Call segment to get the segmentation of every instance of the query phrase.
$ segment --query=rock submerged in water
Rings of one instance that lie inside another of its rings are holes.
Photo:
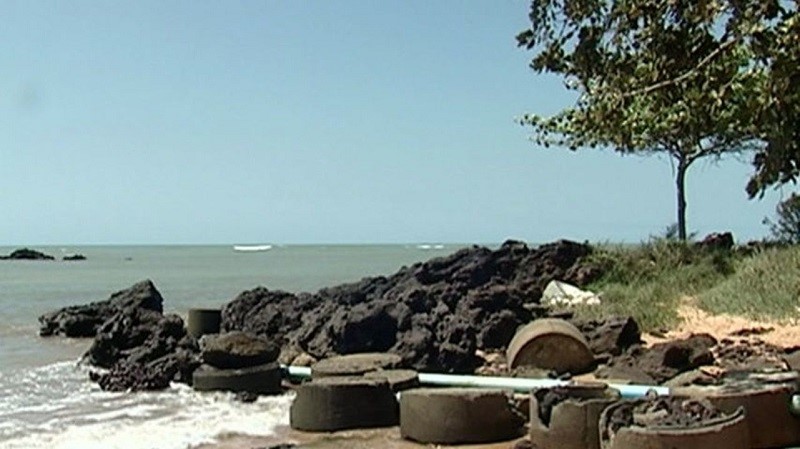
[[[171,382],[176,381],[189,383],[192,373],[199,365],[194,355],[189,352],[183,351],[158,358],[147,363],[124,361],[115,364],[106,372],[90,371],[90,379],[98,384],[104,391],[136,391],[161,390],[169,387]]]
[[[98,382],[101,388],[114,391],[162,389],[168,387],[170,382],[175,381],[191,383],[192,373],[200,364],[198,342],[186,332],[182,318],[174,314],[167,314],[143,308],[134,308],[120,311],[100,327],[91,346],[83,358],[93,365],[102,368],[110,368],[106,373],[92,375],[92,379]]]
[[[187,333],[182,319],[176,314],[163,315],[163,298],[151,281],[147,280],[115,293],[107,300],[80,306],[68,307],[40,316],[40,335],[61,335],[75,337],[94,337],[94,341],[84,357],[89,364],[102,368],[108,368],[106,372],[93,372],[89,376],[105,390],[118,391],[164,389],[173,381],[191,382],[192,372],[200,365],[197,341]]]
[[[460,250],[451,255],[404,267],[393,275],[365,278],[358,282],[322,289],[314,294],[293,294],[261,287],[242,293],[222,309],[222,331],[240,330],[279,339],[285,346],[297,348],[318,359],[340,354],[367,352],[391,352],[401,356],[404,366],[423,371],[466,373],[473,371],[482,361],[474,354],[477,349],[503,349],[508,343],[519,326],[538,316],[528,305],[537,304],[547,283],[554,278],[579,285],[587,277],[579,262],[592,251],[588,245],[563,240],[531,249],[522,242],[508,241],[496,250],[476,246]]]
[[[68,337],[94,337],[102,324],[120,312],[124,314],[136,309],[145,309],[160,313],[163,311],[163,298],[150,280],[144,280],[127,289],[112,294],[109,299],[84,305],[71,306],[41,315],[38,319],[40,325],[39,336],[61,335]]]
[[[0,260],[54,260],[54,257],[45,253],[27,248],[22,248],[14,251],[8,255],[0,256]]]

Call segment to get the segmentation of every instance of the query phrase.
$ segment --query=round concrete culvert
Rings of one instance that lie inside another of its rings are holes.
[[[422,388],[403,391],[400,396],[400,431],[402,437],[422,443],[445,444],[487,443],[497,441],[511,440],[521,435],[524,418],[514,412],[510,394],[502,390],[463,388],[450,388],[444,389]]]
[[[662,397],[654,400],[628,400],[618,401],[605,408],[601,415],[599,426],[601,449],[709,449],[713,448],[738,449],[750,449],[744,409],[740,408],[729,414],[721,412],[705,401],[688,401],[684,398],[672,397]]]
[[[594,356],[585,338],[575,326],[564,320],[552,318],[544,318],[536,320],[521,328],[512,339],[506,352],[507,360],[510,368],[525,367],[533,367],[553,370],[559,373],[569,372],[575,374],[590,371],[594,365]]]
[[[195,338],[199,338],[203,335],[208,334],[215,334],[220,332],[221,314],[221,309],[193,308],[195,309],[189,309],[187,320],[187,332]]]
[[[358,353],[327,358],[319,361],[311,366],[311,372],[312,378],[334,376],[358,376],[373,371],[397,368],[400,364],[402,359],[397,354],[383,353]]]
[[[748,378],[732,379],[718,386],[697,386],[681,388],[674,391],[675,395],[691,397],[703,397],[721,410],[731,412],[741,407],[745,409],[745,419],[749,432],[749,447],[756,449],[796,446],[800,445],[800,417],[791,413],[790,404],[793,395],[797,393],[796,377],[787,379],[785,373],[772,376],[779,381],[773,384],[767,376],[756,374]],[[782,381],[789,380],[788,384]]]
[[[308,431],[334,431],[339,430],[395,426],[398,422],[398,403],[386,379],[369,379],[362,377],[327,377],[310,381],[299,386],[290,409],[290,424],[293,429]]]
[[[193,373],[193,386],[196,391],[216,391],[247,392],[259,394],[277,394],[282,392],[281,382],[282,370],[277,362],[252,367],[236,369],[219,369],[206,365],[202,365]]]
[[[364,376],[365,378],[380,379],[386,379],[388,382],[392,391],[397,392],[414,388],[419,387],[419,379],[418,374],[415,370],[395,369],[367,372]]]
[[[538,390],[531,393],[530,408],[530,439],[536,448],[543,449],[600,449],[599,426],[600,415],[605,408],[620,399],[620,393],[616,390],[609,388],[604,384],[595,384],[558,387]]]

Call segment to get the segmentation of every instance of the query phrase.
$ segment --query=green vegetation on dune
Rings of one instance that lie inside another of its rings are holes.
[[[729,313],[755,318],[784,320],[800,316],[800,246],[787,246],[789,247],[765,249],[752,256],[738,259],[735,263],[735,273],[698,296],[700,307],[713,313]]]
[[[672,327],[678,323],[677,309],[682,299],[688,296],[697,298],[700,307],[712,313],[727,313],[757,318],[791,318],[800,316],[800,246],[787,246],[751,252],[704,248],[694,244],[661,238],[657,238],[636,246],[600,245],[588,260],[603,270],[604,275],[586,288],[602,294],[602,305],[598,307],[582,307],[577,310],[579,316],[596,317],[611,314],[633,315],[645,331]]]

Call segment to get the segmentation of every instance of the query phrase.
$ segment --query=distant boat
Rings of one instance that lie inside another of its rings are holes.
[[[421,244],[416,246],[419,249],[425,250],[438,249],[444,249],[444,245],[442,244],[434,244],[436,245],[428,244]]]
[[[233,247],[234,251],[247,252],[251,252],[266,251],[271,249],[273,245],[234,245]]]

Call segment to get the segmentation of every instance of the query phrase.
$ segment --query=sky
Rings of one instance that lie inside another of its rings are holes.
[[[527,26],[527,1],[251,1],[89,1],[5,0],[0,3],[0,203],[0,245],[85,244],[388,243],[436,242],[493,243],[512,238],[538,243],[559,239],[638,242],[659,234],[676,219],[673,171],[667,158],[620,156],[611,151],[544,149],[530,141],[530,131],[515,121],[525,113],[551,114],[574,103],[558,77],[538,75],[527,67],[531,54],[516,47],[514,36]],[[763,237],[769,229],[761,222],[790,191],[769,192],[762,200],[748,200],[743,187],[752,169],[746,159],[696,164],[688,174],[688,228],[699,235],[730,229],[739,241]]]

